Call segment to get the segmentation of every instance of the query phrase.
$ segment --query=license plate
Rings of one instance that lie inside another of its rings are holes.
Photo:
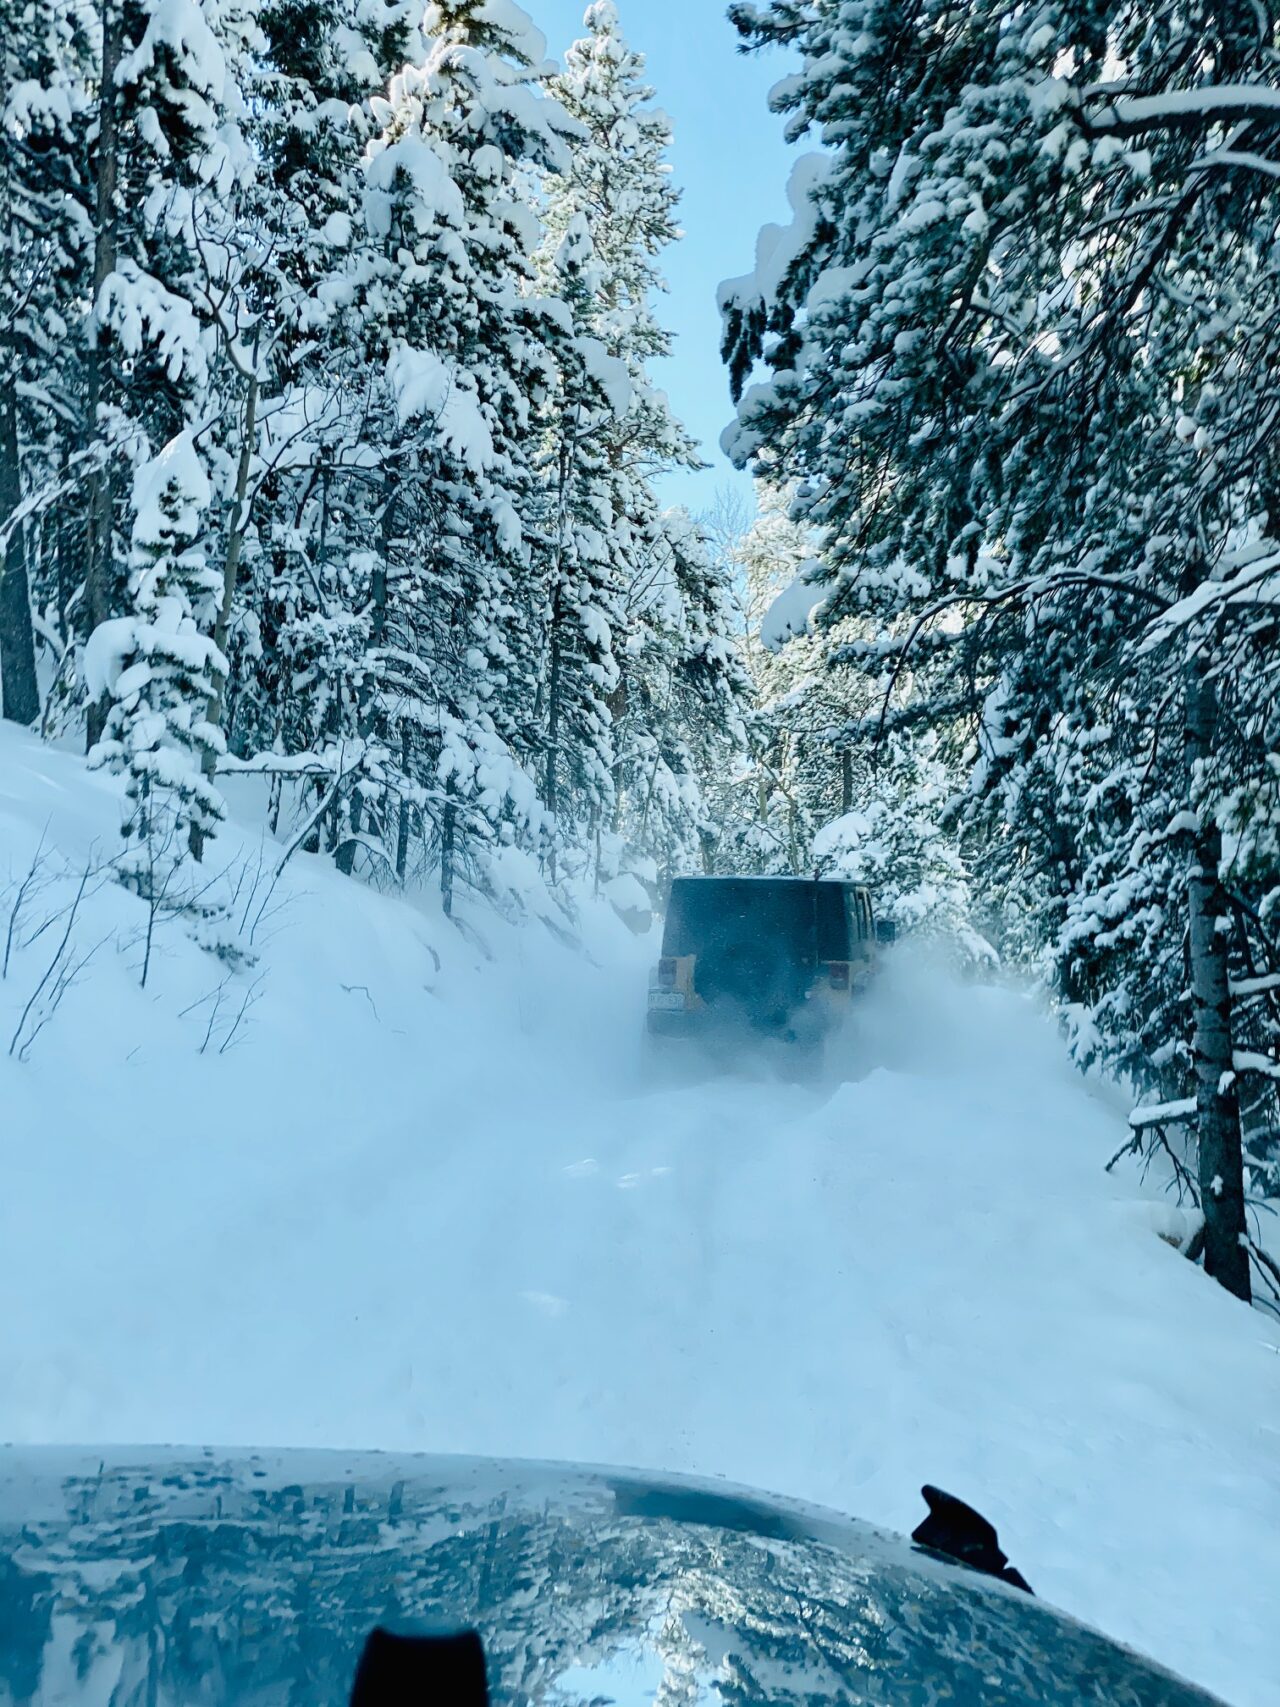
[[[660,1011],[682,1011],[686,1005],[686,999],[683,993],[651,991],[649,997],[649,1009]]]

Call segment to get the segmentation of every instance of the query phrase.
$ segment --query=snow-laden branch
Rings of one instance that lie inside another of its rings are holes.
[[[1223,148],[1207,154],[1192,162],[1190,170],[1202,170],[1216,167],[1246,169],[1280,180],[1280,161],[1270,159],[1255,152],[1228,148]]]
[[[1082,114],[1082,121],[1089,132],[1129,136],[1153,129],[1182,127],[1208,121],[1280,120],[1280,90],[1255,83],[1212,85],[1145,96],[1127,96],[1108,100],[1106,105]],[[1097,88],[1085,92],[1086,102],[1105,92]]]
[[[1190,625],[1228,606],[1280,605],[1280,551],[1272,539],[1259,542],[1247,552],[1238,554],[1229,566],[1235,570],[1223,579],[1203,582],[1188,596],[1172,604],[1156,617],[1138,649],[1142,655],[1165,643]]]
[[[1234,1070],[1238,1073],[1251,1073],[1280,1082],[1280,1062],[1267,1055],[1258,1052],[1237,1050],[1233,1052],[1232,1063]]]
[[[44,511],[75,490],[95,471],[105,465],[112,452],[111,447],[99,441],[68,458],[63,478],[50,482],[30,494],[0,521],[0,555],[6,550],[13,534],[32,516]]]
[[[1195,1118],[1198,1106],[1195,1097],[1154,1105],[1148,1105],[1136,1108],[1129,1114],[1128,1123],[1135,1130],[1141,1130],[1152,1126],[1188,1123]]]
[[[332,784],[286,846],[274,869],[277,880],[293,856],[306,842],[335,804],[352,779],[364,769],[368,749],[361,747],[353,761],[347,763],[345,754],[341,757],[336,771],[331,770]]]

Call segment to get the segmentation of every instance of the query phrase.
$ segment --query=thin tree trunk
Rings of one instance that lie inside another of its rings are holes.
[[[326,790],[323,782],[318,780],[314,784],[314,789],[317,799],[317,806],[309,819],[306,834],[298,841],[303,851],[309,854],[317,854],[321,852],[322,838],[322,820],[331,803],[330,792]],[[337,799],[336,787],[332,793],[332,799]]]
[[[557,507],[557,542],[554,560],[554,588],[550,610],[550,647],[547,683],[547,719],[544,788],[545,805],[552,829],[552,841],[549,859],[549,875],[553,884],[557,877],[559,772],[563,653],[561,626],[563,615],[563,577],[568,521],[568,500],[572,468],[570,431],[566,423],[562,428],[559,452]],[[580,418],[579,410],[575,415],[574,435]]]
[[[549,877],[554,884],[557,874],[559,752],[561,703],[562,652],[560,634],[561,591],[558,584],[552,606],[552,633],[547,684],[547,709],[546,750],[544,762],[544,802],[551,826],[552,840],[549,858]]]
[[[441,831],[441,886],[442,908],[446,917],[452,917],[454,898],[454,873],[456,826],[456,813],[453,801],[447,800],[442,816]],[[452,782],[446,785],[446,793],[451,792]]]
[[[248,484],[256,442],[256,419],[259,396],[259,382],[256,372],[248,379],[242,425],[242,436],[238,459],[234,503],[230,520],[224,567],[222,595],[213,636],[215,645],[225,654],[227,648],[239,568],[249,517]],[[221,690],[210,702],[210,720],[217,724],[221,715],[224,695]]]
[[[34,724],[40,711],[25,545],[25,530],[19,525],[10,533],[0,565],[0,685],[3,718],[24,725]],[[0,399],[0,519],[13,512],[21,501],[21,491],[16,400],[11,384]]]
[[[393,506],[395,502],[395,493],[388,477],[380,527],[381,553],[371,576],[370,649],[376,653],[384,644],[388,617],[389,560]],[[353,793],[349,809],[350,834],[343,839],[335,854],[335,865],[345,875],[352,875],[363,818],[363,805],[358,789]],[[367,669],[359,690],[359,728],[362,739],[368,741],[374,731],[373,695]],[[384,818],[389,821],[389,798],[384,794]]]
[[[248,482],[256,440],[256,417],[260,383],[255,370],[248,378],[234,500],[228,527],[228,536],[224,562],[222,594],[212,638],[219,652],[226,656],[238,574],[248,522]],[[221,729],[225,712],[227,683],[224,676],[207,701],[206,719],[214,729]],[[200,827],[193,821],[189,834],[190,851],[197,862],[202,859],[205,837]],[[202,769],[207,781],[212,782],[216,774],[216,756],[210,747],[202,757]],[[256,339],[253,357],[256,365]]]
[[[841,753],[841,814],[851,813],[853,806],[853,762],[851,749],[845,748]]]
[[[121,20],[114,0],[101,0],[102,53],[95,191],[95,244],[89,346],[87,413],[87,429],[91,442],[100,431],[99,408],[105,397],[107,357],[97,320],[101,290],[117,263],[116,207],[119,160],[119,120],[116,81],[121,45]],[[111,615],[113,530],[113,479],[110,467],[95,468],[89,482],[86,578],[86,614],[90,632]],[[108,706],[105,698],[87,707],[87,745],[92,748],[102,736]]]
[[[1205,1228],[1205,1270],[1229,1291],[1247,1302],[1252,1294],[1244,1199],[1242,1140],[1233,1066],[1232,1016],[1229,983],[1229,907],[1220,878],[1221,840],[1217,825],[1201,816],[1191,837],[1187,891],[1197,1097],[1198,1173]],[[1196,659],[1187,668],[1185,695],[1185,751],[1189,791],[1194,785],[1197,769],[1212,755],[1217,719],[1217,692]]]
[[[57,589],[60,639],[65,650],[73,644],[73,607],[75,599],[85,579],[84,555],[85,547],[85,517],[73,503],[59,503],[57,515]],[[63,448],[62,473],[64,482],[68,479],[71,447],[67,445]]]
[[[397,878],[402,885],[405,881],[410,827],[410,806],[406,791],[402,789],[398,809],[398,825],[396,863]],[[409,727],[406,721],[401,728],[401,759],[402,775],[407,781],[410,751]]]

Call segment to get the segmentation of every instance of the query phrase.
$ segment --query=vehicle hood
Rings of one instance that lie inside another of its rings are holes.
[[[614,1471],[486,1460],[307,1451],[253,1452],[0,1449],[0,1701],[264,1707],[334,1707],[345,1700],[362,1642],[373,1625],[477,1627],[485,1642],[494,1704],[690,1704],[1002,1704],[1106,1702],[1112,1707],[1192,1707],[1211,1698],[1040,1602],[852,1519],[714,1483]]]

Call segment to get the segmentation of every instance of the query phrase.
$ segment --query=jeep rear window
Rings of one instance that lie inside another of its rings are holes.
[[[750,943],[758,947],[772,942],[780,955],[792,961],[845,960],[851,958],[850,929],[845,904],[845,885],[838,882],[795,879],[678,879],[672,886],[663,940],[663,955],[670,957],[694,955]]]

